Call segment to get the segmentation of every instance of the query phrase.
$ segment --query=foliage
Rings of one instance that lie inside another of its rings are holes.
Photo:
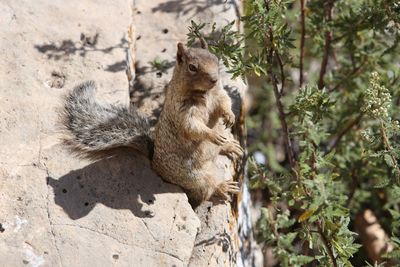
[[[257,226],[260,242],[272,249],[281,266],[376,266],[361,249],[361,241],[356,232],[355,217],[367,208],[373,210],[383,228],[391,238],[394,249],[381,257],[399,265],[400,247],[400,171],[399,167],[400,149],[399,143],[400,65],[400,5],[397,1],[377,0],[348,0],[344,1],[326,0],[301,1],[281,0],[247,0],[245,8],[245,15],[240,19],[244,26],[244,34],[235,31],[235,21],[221,27],[192,22],[188,33],[189,45],[199,36],[204,35],[211,51],[216,54],[235,77],[247,77],[250,81],[250,90],[257,100],[252,108],[248,121],[250,153],[258,151],[266,155],[266,165],[249,160],[252,188],[263,192],[264,203]]]
[[[168,65],[168,60],[161,60],[160,58],[156,57],[154,60],[149,62],[149,63],[154,70],[163,72],[165,73],[169,66]]]

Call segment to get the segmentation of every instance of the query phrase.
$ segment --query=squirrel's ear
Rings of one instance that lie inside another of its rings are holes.
[[[184,46],[180,41],[177,45],[177,61],[180,65],[183,61],[183,60],[185,53],[186,50]]]

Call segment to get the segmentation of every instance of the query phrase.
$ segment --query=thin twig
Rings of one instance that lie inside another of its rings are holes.
[[[399,186],[400,182],[400,171],[399,166],[398,166],[396,157],[393,154],[393,149],[387,136],[384,126],[383,122],[381,120],[380,125],[380,130],[384,144],[384,145],[386,149],[389,153],[392,163],[393,167],[396,171],[396,182]]]
[[[330,142],[331,144],[328,149],[325,155],[330,153],[333,149],[335,149],[340,142],[343,137],[356,125],[359,123],[364,114],[365,113],[360,113],[357,117],[348,123],[347,122],[347,126],[340,131],[333,140],[333,141]]]
[[[350,54],[350,58],[352,66],[352,73],[354,73],[357,69],[354,56],[353,51],[350,51],[349,54]]]
[[[358,179],[356,175],[356,171],[353,167],[350,177],[351,175],[352,182],[350,186],[350,191],[348,197],[348,199],[346,201],[345,207],[349,207],[351,203],[355,193],[359,184]]]
[[[274,37],[271,25],[267,28],[269,30],[267,38],[269,39],[270,47],[268,56],[268,60],[270,64],[270,66],[267,71],[268,75],[269,75],[271,80],[277,107],[278,111],[278,116],[282,127],[284,143],[292,173],[295,177],[298,182],[300,180],[299,176],[296,170],[297,169],[297,165],[294,154],[295,155],[291,140],[289,136],[289,131],[287,123],[283,105],[281,100],[283,89],[285,82],[285,77],[283,68],[283,64],[280,57],[278,52],[274,48]],[[283,79],[281,82],[282,86],[280,92],[278,86],[278,81],[275,75],[272,70],[274,56],[275,56],[280,68],[281,79]],[[269,11],[268,1],[264,1],[267,11]]]
[[[278,63],[278,64],[280,68],[281,80],[281,90],[280,92],[282,96],[284,93],[283,88],[284,90],[285,84],[285,82],[286,78],[284,73],[283,64],[283,63],[279,54],[279,52],[278,54],[276,50],[275,53],[277,59]]]
[[[278,88],[277,84],[277,80],[275,76],[272,72],[273,71],[268,71],[272,81],[275,98],[278,111],[278,115],[280,120],[283,133],[284,141],[285,146],[287,151],[289,163],[293,171],[294,170],[296,169],[296,164],[294,156],[294,152],[291,141],[289,137],[289,132],[287,124],[283,106],[281,100],[281,95]]]
[[[278,83],[277,79],[271,68],[269,68],[268,73],[271,79],[277,107],[278,111],[278,114],[282,129],[283,133],[283,137],[285,146],[288,156],[289,163],[294,174],[297,180],[299,179],[296,170],[296,164],[293,147],[289,136],[289,132],[285,114],[283,105],[281,100],[283,87],[279,93]],[[273,59],[273,55],[278,53],[271,48],[269,60],[271,63]],[[272,29],[270,29],[270,39],[273,43],[273,38]],[[284,82],[281,83],[284,84]]]
[[[333,34],[331,30],[327,30],[325,34],[325,39],[324,50],[323,59],[321,63],[320,73],[319,77],[318,88],[321,89],[324,87],[324,78],[327,68],[330,51],[331,47],[331,43]],[[325,3],[324,11],[325,21],[327,23],[329,23],[332,19],[332,11],[334,4],[335,0],[330,0]]]
[[[346,77],[346,79],[350,79],[358,75],[363,71],[363,67],[364,67],[367,62],[368,64],[368,58],[367,56],[359,66],[354,68],[350,74]],[[328,89],[329,92],[336,91],[342,84],[344,79],[341,80],[343,81],[338,82],[338,83],[335,87]]]
[[[304,75],[303,71],[304,53],[305,34],[306,33],[305,26],[305,8],[304,8],[306,0],[300,0],[301,6],[300,5],[301,13],[301,31],[300,50],[300,69],[299,86],[301,89],[304,80],[303,75]]]

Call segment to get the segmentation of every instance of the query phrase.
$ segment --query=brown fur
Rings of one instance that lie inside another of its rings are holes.
[[[237,193],[239,189],[237,183],[232,181],[221,182],[224,173],[215,164],[218,154],[225,154],[232,158],[242,156],[243,151],[238,142],[226,135],[218,121],[222,118],[225,124],[230,127],[235,122],[235,117],[231,109],[231,99],[219,84],[218,59],[206,49],[196,48],[185,48],[180,42],[177,47],[177,61],[172,78],[167,88],[166,99],[154,133],[150,129],[150,123],[139,111],[119,106],[109,105],[101,105],[95,101],[94,94],[96,88],[94,82],[86,82],[76,87],[65,99],[65,105],[62,114],[62,122],[69,134],[64,142],[74,153],[87,158],[96,159],[110,153],[114,148],[125,146],[134,148],[152,160],[152,167],[164,180],[179,185],[184,189],[192,203],[196,205],[210,198],[213,194],[217,194],[225,199],[229,197],[228,193]]]
[[[217,178],[224,175],[215,164],[218,154],[228,154],[234,156],[242,156],[242,150],[237,141],[228,137],[216,127],[219,118],[223,118],[224,122],[229,126],[233,125],[235,117],[231,109],[231,100],[227,93],[219,84],[218,63],[217,58],[205,49],[186,49],[183,45],[178,44],[177,62],[173,76],[167,88],[166,100],[155,130],[155,146],[152,167],[165,179],[184,188],[192,202],[197,204],[208,199],[215,193],[227,198],[229,192],[236,193],[239,189],[234,181],[220,183]],[[192,72],[189,68],[190,63],[194,65],[198,71]]]

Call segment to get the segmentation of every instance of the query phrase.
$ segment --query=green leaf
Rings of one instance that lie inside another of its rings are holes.
[[[389,167],[394,167],[394,166],[391,156],[388,154],[384,154],[384,159],[386,163]]]

